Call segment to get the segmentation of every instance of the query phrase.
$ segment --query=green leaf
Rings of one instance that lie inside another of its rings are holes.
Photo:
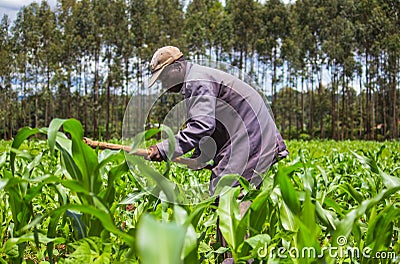
[[[199,228],[198,225],[202,215],[205,210],[205,209],[209,207],[211,202],[207,202],[209,203],[204,203],[196,205],[195,209],[190,213],[187,219],[186,218],[187,223],[191,223],[195,229]]]
[[[3,190],[7,185],[9,181],[9,179],[0,179],[0,190]]]
[[[399,186],[400,186],[400,179],[397,177],[390,176],[379,168],[376,163],[373,159],[362,156],[352,151],[350,152],[365,166],[371,169],[371,171],[381,176],[381,177],[386,188],[390,189],[391,188],[395,188]],[[380,155],[385,148],[383,145],[378,152],[377,157]]]
[[[3,167],[6,162],[7,154],[7,152],[4,152],[0,157],[0,168]]]
[[[60,183],[65,187],[69,189],[73,192],[87,194],[85,195],[89,195],[91,194],[87,189],[83,187],[79,181],[73,180],[64,180]]]
[[[400,209],[391,205],[388,205],[375,217],[373,221],[370,222],[368,227],[367,234],[365,242],[365,245],[372,249],[372,252],[382,251],[388,249],[390,245],[392,238],[393,226],[392,223],[397,222],[400,216]]]
[[[127,155],[126,158],[130,166],[136,166],[139,170],[142,176],[146,177],[146,179],[150,180],[149,182],[155,186],[159,187],[165,195],[167,200],[170,202],[176,201],[175,184],[171,182],[157,171],[150,167],[145,162],[142,158],[131,155]],[[152,195],[158,196],[157,192]],[[147,187],[154,187],[152,186],[144,186]]]
[[[74,119],[67,119],[63,124],[64,130],[71,134],[72,140],[72,149],[73,159],[82,174],[82,183],[87,190],[94,193],[98,193],[100,188],[101,184],[100,178],[98,172],[98,160],[95,151],[83,142],[83,130],[82,126],[80,122]]]
[[[293,213],[286,204],[286,203],[282,201],[280,204],[279,210],[280,214],[280,220],[282,225],[285,230],[295,232],[298,230],[298,226],[295,219],[295,215]]]
[[[185,239],[185,227],[172,222],[170,223],[164,223],[157,221],[152,215],[144,215],[139,222],[136,238],[137,242],[136,246],[142,263],[147,264],[161,263],[166,264],[175,264],[182,263],[181,256]]]
[[[186,211],[181,207],[175,204],[174,209],[174,217],[177,225],[179,225],[185,227],[185,239],[183,248],[182,257],[188,261],[187,257],[191,255],[197,256],[197,235],[190,221],[188,221],[188,215]]]
[[[262,192],[261,192],[254,200],[251,205],[249,210],[245,213],[249,213],[249,220],[250,236],[253,236],[260,233],[261,232],[266,220],[269,210],[269,205],[268,200],[270,196],[270,190],[266,190]]]
[[[3,252],[10,251],[16,245],[20,244],[24,242],[35,242],[35,235],[33,232],[29,232],[19,237],[6,239],[7,240],[3,246]],[[39,242],[42,243],[46,244],[50,242],[59,243],[64,243],[65,239],[61,237],[53,238],[49,238],[44,235],[40,233],[38,233],[39,238]]]
[[[82,214],[75,212],[74,212],[70,210],[66,210],[66,212],[67,216],[71,218],[73,222],[73,226],[76,231],[78,235],[78,239],[81,239],[86,237],[86,227],[81,218],[82,218]]]
[[[381,176],[383,183],[384,184],[386,188],[390,189],[392,188],[396,188],[400,186],[400,178],[392,176],[379,169],[379,175]]]
[[[115,179],[128,172],[129,170],[128,164],[126,162],[124,158],[124,161],[120,164],[113,167],[109,170],[108,175],[107,187],[105,190],[104,195],[99,195],[99,196],[104,202],[108,207],[111,207],[115,200]]]
[[[67,204],[66,204],[42,216],[37,217],[22,229],[22,231],[28,230],[38,224],[44,219],[49,216],[51,217],[54,215],[59,215],[60,212],[64,212],[67,210],[71,210],[76,211],[90,215],[96,217],[101,223],[103,228],[112,233],[121,237],[129,246],[134,247],[134,238],[128,234],[122,231],[115,226],[112,216],[107,212],[105,212],[91,205]]]
[[[23,142],[29,137],[38,133],[41,131],[39,128],[35,128],[33,129],[28,127],[24,127],[19,131],[15,137],[11,146],[12,149],[18,149]],[[10,164],[12,173],[14,176],[15,168],[15,160],[16,154],[15,152],[11,152],[10,155]]]
[[[316,207],[316,212],[318,217],[327,228],[328,226],[331,230],[335,230],[336,228],[335,220],[331,213],[327,210],[323,208],[322,207],[321,205],[317,200],[315,205]]]
[[[217,213],[219,217],[219,227],[222,234],[227,243],[230,245],[232,252],[235,256],[239,251],[240,246],[244,240],[245,235],[247,231],[247,218],[241,219],[237,198],[240,191],[240,187],[234,187],[225,192],[220,196],[219,207],[218,205]]]
[[[48,142],[49,148],[51,153],[54,154],[54,148],[56,144],[56,140],[57,134],[64,122],[65,122],[68,120],[55,118],[55,119],[52,120],[49,126],[47,133],[48,138]]]
[[[303,206],[302,211],[301,218],[297,217],[295,218],[299,228],[296,235],[297,241],[296,245],[300,248],[312,248],[319,252],[320,250],[320,246],[318,238],[320,234],[320,227],[316,224],[315,211],[315,206],[312,202],[310,193],[306,191],[306,197]]]
[[[126,196],[119,204],[125,205],[127,204],[131,204],[139,201],[142,197],[147,195],[147,193],[145,192],[141,192],[137,193],[131,193]]]
[[[352,187],[349,183],[345,183],[340,185],[339,184],[339,188],[347,193],[360,204],[361,204],[364,199],[364,198],[360,193],[355,190],[353,186]]]
[[[70,153],[65,149],[59,145],[57,143],[57,146],[59,149],[61,153],[62,161],[61,165],[68,173],[72,179],[77,180],[81,182],[83,181],[82,178],[82,174],[72,157]]]
[[[287,205],[290,210],[295,214],[299,214],[300,212],[300,202],[297,193],[289,179],[288,175],[298,168],[300,164],[296,164],[289,167],[283,168],[279,168],[276,178],[278,183],[279,183],[281,194],[284,201]]]
[[[168,153],[168,160],[171,160],[171,158],[174,152],[175,144],[175,136],[173,132],[168,126],[163,125],[162,124],[160,128],[162,132],[166,132],[168,136],[169,143],[168,148],[169,146]]]
[[[253,236],[247,239],[246,238],[246,243],[247,243],[254,249],[261,248],[259,247],[264,247],[270,243],[271,239],[271,237],[267,234],[260,234]]]
[[[150,139],[152,137],[157,134],[162,130],[157,128],[156,128],[153,128],[146,130],[144,136],[146,140]]]
[[[221,178],[217,183],[216,188],[215,186],[215,191],[213,196],[216,197],[223,195],[225,191],[226,191],[234,185],[232,184],[237,183],[242,176],[235,174],[228,174],[230,175],[225,175],[221,177]]]
[[[382,200],[386,198],[400,190],[400,187],[387,190],[385,189],[380,192],[374,197],[370,199],[363,201],[360,206],[352,210],[346,215],[344,219],[337,224],[337,229],[334,233],[332,239],[334,247],[338,245],[338,241],[337,241],[339,237],[343,237],[347,239],[350,234],[354,224],[355,224],[357,219],[358,219],[370,208],[375,205]]]

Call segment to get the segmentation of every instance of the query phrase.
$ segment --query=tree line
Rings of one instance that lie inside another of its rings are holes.
[[[5,140],[11,138],[23,126],[40,127],[47,126],[53,118],[77,118],[82,122],[87,136],[105,138],[120,137],[125,107],[132,96],[143,96],[143,82],[149,75],[149,62],[155,50],[163,45],[176,45],[191,59],[210,59],[234,65],[260,84],[263,93],[270,97],[276,122],[285,138],[298,138],[367,139],[371,140],[399,139],[400,21],[400,2],[396,0],[334,0],[330,1],[312,0],[299,0],[288,3],[278,0],[257,1],[253,0],[192,0],[187,3],[177,0],[58,0],[57,6],[52,10],[46,1],[31,4],[20,9],[14,22],[4,15],[0,27],[0,133]]]

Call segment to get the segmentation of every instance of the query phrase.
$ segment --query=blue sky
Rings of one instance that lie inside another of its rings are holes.
[[[33,2],[41,3],[41,0],[0,0],[0,19],[2,18],[4,14],[8,15],[11,21],[12,21],[16,18],[17,14],[21,7],[26,6]],[[47,1],[53,9],[56,5],[57,0],[47,0]]]
[[[17,13],[21,7],[26,6],[33,2],[41,3],[41,0],[0,0],[0,19],[2,18],[4,14],[8,15],[11,21],[12,21],[16,18],[17,14]],[[47,0],[47,1],[53,9],[54,8],[55,8],[57,1],[58,0]],[[285,3],[293,2],[296,0],[284,0]],[[220,1],[224,3],[226,1],[224,0]],[[187,0],[184,1],[187,2]]]

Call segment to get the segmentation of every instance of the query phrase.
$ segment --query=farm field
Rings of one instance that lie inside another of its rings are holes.
[[[189,204],[181,203],[181,193],[170,188],[174,185],[161,184],[152,190],[158,197],[142,190],[137,179],[144,175],[157,179],[161,176],[175,183],[196,180],[204,183],[208,182],[208,172],[185,169],[174,164],[156,164],[135,156],[128,164],[122,151],[95,150],[82,143],[83,130],[81,124],[74,119],[64,120],[55,119],[48,128],[38,129],[23,128],[13,141],[0,141],[0,263],[221,263],[225,252],[230,252],[237,264],[251,260],[255,263],[400,263],[400,142],[348,141],[287,141],[290,156],[276,164],[266,173],[263,185],[258,190],[242,181],[243,200],[252,200],[252,206],[242,217],[239,212],[239,188],[223,188],[218,206],[211,200]],[[216,223],[219,218],[221,232],[228,244],[225,248],[216,239]],[[163,197],[172,195],[177,203],[166,202]],[[239,179],[231,175],[226,178]]]

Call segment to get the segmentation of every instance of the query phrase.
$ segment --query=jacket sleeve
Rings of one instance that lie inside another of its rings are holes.
[[[197,148],[202,137],[212,135],[215,129],[216,123],[215,117],[216,97],[216,93],[212,83],[204,81],[194,81],[186,84],[185,91],[185,97],[187,108],[187,119],[186,128],[178,132],[175,136],[175,146],[173,154],[168,153],[169,145],[169,140],[165,140],[157,144],[160,153],[164,160],[169,159],[167,158],[173,159],[182,155],[195,148]]]

